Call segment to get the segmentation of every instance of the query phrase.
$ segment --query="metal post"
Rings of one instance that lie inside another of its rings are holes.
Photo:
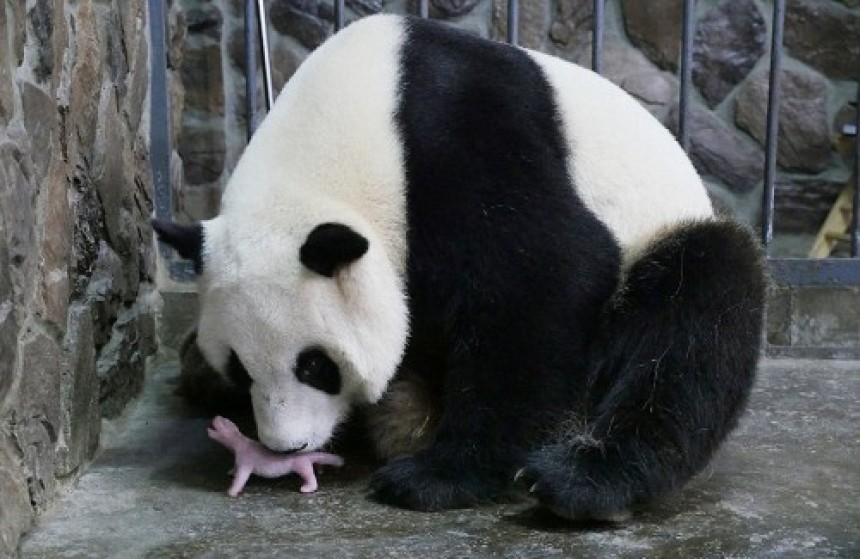
[[[256,43],[255,37],[256,19],[256,11],[255,0],[246,0],[244,13],[245,19],[244,37],[245,41],[245,97],[246,131],[247,139],[250,140],[254,133],[256,128]]]
[[[854,186],[852,210],[853,214],[852,233],[851,256],[857,258],[860,254],[860,77],[858,77],[857,96],[857,103],[855,109],[854,159]]]
[[[514,45],[518,45],[519,39],[518,26],[519,28],[519,4],[518,0],[509,0],[508,3],[507,36],[507,43]]]
[[[170,159],[171,155],[170,134],[170,108],[167,84],[166,17],[163,0],[149,0],[151,56],[150,100],[151,104],[150,119],[150,162],[154,185],[155,207],[155,216],[160,219],[169,219],[172,214],[172,197],[170,179]]]
[[[604,39],[604,12],[605,0],[594,0],[593,5],[593,24],[592,47],[592,70],[598,74],[602,73],[602,59]]]
[[[763,203],[762,242],[768,254],[773,235],[776,165],[778,133],[778,120],[781,80],[782,48],[785,6],[785,0],[775,0],[773,14],[771,52],[768,102],[767,115],[767,127]]]
[[[272,81],[272,76],[270,54],[270,50],[268,38],[268,25],[267,14],[264,0],[257,0],[257,11],[259,30],[259,37],[262,55],[262,67],[264,80],[265,96],[267,112],[274,103],[274,95]]]
[[[345,25],[345,11],[344,0],[334,0],[334,28],[335,32],[341,30]]]
[[[170,100],[167,84],[168,75],[167,66],[166,17],[163,0],[148,0],[151,53],[150,64],[150,164],[153,177],[155,217],[159,219],[170,219],[173,215],[171,175],[170,169],[172,149],[170,127]],[[192,281],[195,276],[192,266],[186,261],[176,261],[171,258],[173,251],[167,244],[161,242],[160,247],[169,276],[175,281]]]
[[[425,19],[429,17],[429,0],[418,0],[418,14],[421,18],[425,18]]]
[[[689,103],[692,75],[692,60],[696,2],[692,0],[685,0],[683,12],[683,28],[682,51],[680,70],[679,114],[678,131],[678,141],[685,152],[689,152],[689,139],[690,135],[689,124]]]

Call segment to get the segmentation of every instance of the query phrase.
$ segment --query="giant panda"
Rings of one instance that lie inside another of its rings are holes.
[[[321,45],[296,71],[245,150],[224,192],[219,216],[191,226],[156,220],[156,233],[198,267],[200,307],[195,346],[215,377],[248,389],[260,440],[271,449],[285,452],[326,446],[354,408],[376,409],[370,433],[390,460],[371,476],[371,495],[381,502],[428,512],[503,500],[521,487],[552,513],[571,520],[623,518],[632,508],[678,488],[703,468],[738,420],[753,383],[760,347],[765,279],[760,248],[747,229],[716,216],[699,175],[669,132],[628,94],[593,72],[540,53],[478,38],[430,21],[381,14],[355,22]]]

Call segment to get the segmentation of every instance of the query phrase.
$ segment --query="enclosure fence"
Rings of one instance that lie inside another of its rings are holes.
[[[860,129],[860,74],[858,80],[856,121],[842,130],[843,134],[855,136],[852,210],[853,217],[848,235],[851,258],[777,258],[771,256],[774,226],[778,124],[785,12],[785,0],[773,0],[768,97],[761,225],[761,240],[767,254],[772,279],[779,284],[795,286],[860,286],[860,221],[857,209],[860,205],[860,174],[858,168],[860,145],[856,135]],[[169,107],[165,45],[165,15],[163,0],[150,0],[150,20],[152,28],[152,164],[155,187],[155,209],[157,218],[169,218],[171,214]],[[258,120],[256,102],[258,81],[262,81],[266,110],[270,109],[274,100],[265,0],[245,0],[246,119],[249,139]],[[678,141],[685,151],[690,151],[690,105],[696,0],[685,0],[683,11],[683,27],[680,68]],[[592,70],[602,72],[603,44],[605,21],[605,0],[593,0]],[[507,7],[507,43],[519,44],[519,0],[509,0]],[[169,261],[168,266],[173,279],[186,279],[192,276],[189,268],[179,261]],[[345,26],[345,0],[334,0],[334,32]],[[418,0],[416,10],[420,17],[429,18],[429,0]],[[257,59],[258,49],[262,57],[260,65]]]

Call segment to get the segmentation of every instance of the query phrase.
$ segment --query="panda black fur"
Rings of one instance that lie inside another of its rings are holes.
[[[669,133],[622,90],[590,72],[545,55],[475,38],[428,21],[379,15],[353,24],[320,47],[297,71],[249,145],[224,194],[220,216],[203,224],[202,247],[190,247],[176,226],[156,223],[162,238],[199,260],[201,309],[197,343],[208,364],[225,376],[234,354],[252,378],[251,392],[260,439],[274,449],[323,446],[353,406],[381,401],[372,426],[387,455],[409,450],[377,471],[370,484],[378,500],[420,510],[437,510],[502,499],[517,473],[543,505],[564,518],[611,518],[677,487],[701,470],[739,418],[753,381],[759,351],[764,282],[760,252],[746,230],[715,217],[700,179]],[[338,391],[316,389],[323,374],[329,387],[336,374]]]

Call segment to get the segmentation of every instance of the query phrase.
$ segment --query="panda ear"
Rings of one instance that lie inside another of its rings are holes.
[[[323,276],[332,277],[337,268],[354,262],[366,253],[369,247],[369,242],[365,237],[345,225],[337,223],[325,223],[317,226],[313,229],[300,249],[300,261],[309,269]]]
[[[181,257],[192,261],[196,272],[200,273],[202,266],[203,227],[199,223],[184,225],[167,220],[153,219],[152,226],[159,240],[171,246]]]

